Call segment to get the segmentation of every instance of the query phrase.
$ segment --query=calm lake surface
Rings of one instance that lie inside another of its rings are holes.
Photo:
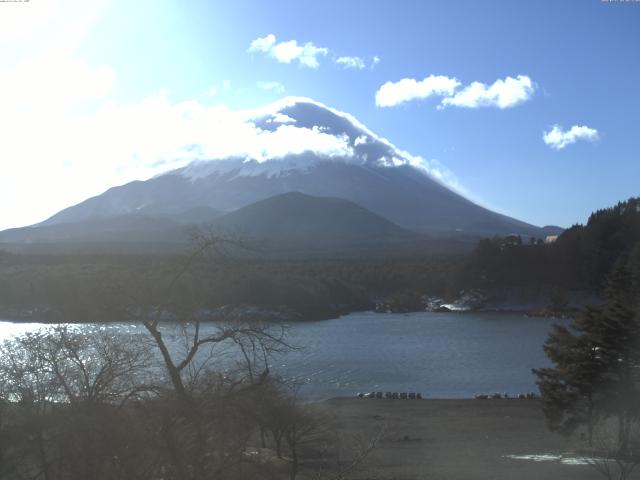
[[[418,391],[428,398],[468,398],[477,393],[505,392],[512,394],[537,390],[531,368],[550,365],[542,347],[552,324],[558,320],[526,317],[522,315],[478,313],[441,313],[381,314],[366,312],[350,314],[337,319],[301,323],[290,325],[290,342],[303,348],[274,359],[271,371],[301,384],[301,394],[310,399],[322,399],[371,391]],[[0,320],[0,340],[46,326],[36,323],[23,324]],[[105,325],[91,324],[73,327],[88,330],[105,328],[132,333],[143,332],[142,327],[126,323]],[[168,332],[173,328],[165,325]]]

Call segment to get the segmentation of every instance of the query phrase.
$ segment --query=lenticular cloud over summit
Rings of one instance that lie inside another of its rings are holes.
[[[326,106],[309,98],[299,97],[286,97],[272,104],[257,109],[234,112],[222,107],[204,107],[196,105],[184,105],[175,119],[176,145],[166,150],[176,152],[173,163],[168,164],[176,167],[190,163],[184,171],[184,175],[194,178],[205,176],[217,171],[225,171],[241,162],[244,173],[254,174],[263,173],[280,174],[293,168],[307,168],[316,162],[329,161],[386,167],[412,166],[452,189],[462,192],[462,188],[452,173],[436,160],[426,160],[397,148],[385,139],[375,134],[351,115]]]
[[[194,160],[216,160],[234,157],[262,162],[284,158],[289,155],[310,152],[320,157],[332,158],[337,157],[349,158],[354,154],[348,139],[341,135],[333,135],[324,131],[318,126],[300,126],[292,119],[271,108],[270,128],[262,128],[257,125],[254,118],[259,110],[247,111],[233,111],[223,106],[205,106],[194,101],[171,104],[165,96],[161,96],[128,110],[128,124],[147,124],[146,131],[132,143],[129,156],[138,158],[150,165],[161,165],[164,169],[180,166]]]

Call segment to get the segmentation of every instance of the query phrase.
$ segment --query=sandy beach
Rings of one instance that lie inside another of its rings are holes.
[[[363,438],[371,438],[384,426],[385,432],[376,448],[352,477],[363,479],[371,479],[514,480],[570,480],[575,479],[586,480],[602,478],[593,467],[586,465],[566,465],[559,459],[551,461],[535,461],[508,457],[526,455],[561,455],[571,458],[582,445],[578,442],[547,431],[538,400],[401,400],[340,398],[323,402],[336,416],[340,430],[346,435],[357,435]]]

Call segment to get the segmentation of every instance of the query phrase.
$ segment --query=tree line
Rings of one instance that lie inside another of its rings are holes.
[[[331,318],[347,312],[371,309],[376,298],[406,293],[417,295],[432,292],[436,295],[444,295],[449,275],[461,257],[425,257],[410,259],[292,259],[236,258],[218,261],[214,269],[205,264],[197,264],[182,278],[179,287],[183,295],[203,297],[202,308],[213,309],[226,305],[257,305],[274,308],[285,306],[303,319]],[[0,258],[0,309],[6,318],[72,322],[128,320],[132,318],[122,301],[122,290],[140,290],[142,285],[160,302],[162,289],[172,279],[172,274],[187,256],[87,256],[16,255],[8,254]]]
[[[602,292],[613,267],[621,255],[628,255],[640,241],[640,198],[631,198],[610,208],[599,210],[591,214],[585,225],[575,225],[565,231],[552,243],[544,243],[522,239],[518,242],[499,237],[489,238],[481,240],[474,251],[466,258],[452,278],[451,290],[455,292],[466,288],[496,288],[508,286],[537,287],[545,285],[565,289],[578,289]]]

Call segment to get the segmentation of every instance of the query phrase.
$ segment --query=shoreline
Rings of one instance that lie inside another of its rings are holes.
[[[325,399],[321,399],[315,400],[310,403],[342,402],[347,401],[356,401],[364,403],[405,403],[436,402],[483,402],[487,403],[492,402],[514,402],[537,401],[541,400],[536,392],[536,398],[519,398],[512,396],[505,398],[489,398],[459,397],[424,397],[420,399],[396,399],[382,398],[378,399],[368,398],[359,398],[356,396],[336,396]]]
[[[346,311],[330,315],[317,315],[305,317],[295,312],[295,318],[283,318],[259,319],[266,322],[275,323],[300,323],[317,321],[332,320],[358,313],[370,313],[378,315],[392,314],[397,315],[424,313],[442,314],[454,316],[464,314],[520,315],[530,318],[540,318],[564,320],[573,319],[579,314],[580,310],[557,312],[526,309],[502,309],[498,308],[486,309],[479,308],[475,309],[466,309],[443,311],[428,309],[421,310],[383,311],[377,311],[373,309]],[[139,319],[129,319],[107,320],[102,319],[86,320],[59,320],[57,315],[51,317],[41,316],[27,309],[20,310],[14,309],[5,309],[0,306],[0,321],[15,323],[38,323],[55,325],[60,324],[92,324],[131,323],[139,322]],[[215,322],[221,319],[208,317],[201,320],[203,322]],[[168,318],[164,321],[171,322],[176,320]],[[252,308],[255,306],[246,306]]]

